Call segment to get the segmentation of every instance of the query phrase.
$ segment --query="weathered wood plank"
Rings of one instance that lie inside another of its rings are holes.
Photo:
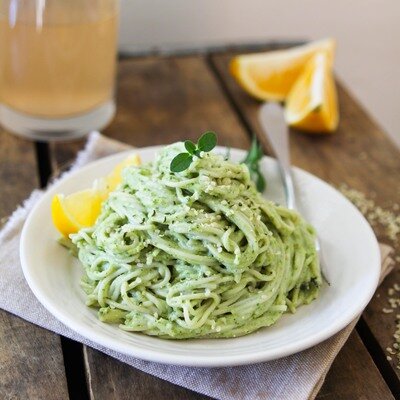
[[[4,221],[7,216],[14,211],[18,204],[26,198],[34,188],[38,186],[38,181],[37,177],[33,143],[18,138],[6,132],[0,126],[0,183],[1,187],[0,194],[0,220]],[[3,225],[0,222],[0,227]]]
[[[400,203],[400,155],[395,146],[368,114],[340,83],[339,90],[340,113],[341,119],[338,131],[334,135],[314,136],[292,130],[291,135],[291,152],[294,164],[337,186],[345,184],[366,194],[367,198],[373,198],[376,204],[384,208],[392,208],[395,203]],[[228,92],[232,102],[237,109],[241,110],[241,115],[246,125],[257,135],[267,151],[269,147],[259,125],[257,117],[259,103],[243,92],[228,72],[228,64],[232,56],[231,54],[215,55],[211,60],[212,64]],[[369,328],[379,343],[383,354],[386,348],[393,343],[393,337],[395,321],[395,313],[387,315],[380,312],[387,297],[387,289],[400,279],[397,273],[392,273],[378,290],[363,316],[367,323]],[[380,241],[394,246],[396,255],[400,255],[400,242],[395,243],[389,240],[387,235],[382,227],[376,225],[374,229]],[[395,359],[391,364],[394,373],[400,378],[400,370],[395,368]]]
[[[49,399],[60,400],[69,398],[63,362],[60,340],[58,336],[1,310],[0,315],[0,399]]]
[[[217,132],[220,144],[244,148],[249,144],[245,133],[220,91],[216,80],[210,73],[201,57],[182,57],[180,58],[153,58],[125,60],[120,63],[118,79],[117,116],[111,125],[105,130],[105,134],[136,146],[143,146],[165,144],[188,138],[197,139],[202,132],[210,129]]]
[[[177,386],[131,367],[108,356],[99,352],[96,352],[86,347],[85,350],[85,362],[87,366],[87,381],[90,387],[90,396],[92,400],[126,400],[133,399],[137,400],[144,399],[154,399],[185,400],[189,399],[198,400],[202,399],[205,400],[210,398],[196,393],[182,387]]]
[[[42,329],[4,311],[0,310],[0,399],[37,399],[41,398],[52,399],[68,399],[68,392],[64,369],[60,338],[56,335]],[[38,184],[36,163],[34,155],[33,143],[15,137],[0,129],[0,219],[5,219],[16,207]]]
[[[213,76],[201,57],[185,57],[183,58],[154,58],[125,60],[120,63],[118,86],[118,112],[115,120],[105,131],[106,135],[137,146],[166,143],[185,138],[196,138],[203,130],[212,129],[219,133],[220,144],[236,147],[246,148],[249,143],[248,137]],[[198,398],[199,395],[195,394],[148,376],[111,358],[90,349],[86,349],[87,371],[92,399],[125,398],[130,393],[135,393],[135,398],[157,397],[157,393],[163,393],[167,390],[164,385],[172,390],[168,397],[179,396]],[[351,342],[340,352],[328,376],[326,384],[354,398],[360,393],[368,400],[370,385],[377,385],[383,398],[388,398],[388,390],[356,333],[353,335],[358,344],[354,350]],[[69,144],[55,147],[57,157],[65,162],[75,151]],[[362,387],[353,388],[351,381],[361,381],[365,376],[359,370],[359,364],[370,371],[369,382]],[[339,372],[343,369],[349,378],[346,387],[339,389],[341,384]]]
[[[379,373],[371,358],[360,339],[357,333],[353,332],[350,336],[347,343],[343,348],[339,356],[335,360],[319,393],[316,400],[335,400],[339,399],[354,400],[374,400],[379,399],[384,400],[395,399]],[[354,359],[355,354],[357,354],[357,363]]]
[[[97,390],[91,393],[91,398],[96,400],[109,399],[127,400],[133,397],[131,393],[135,393],[135,399],[139,400],[148,398],[183,399],[208,399],[208,397],[174,385],[128,366],[103,354],[85,350],[85,360],[88,365],[88,382],[91,387]],[[317,398],[323,400],[352,399],[377,400],[375,399],[388,400],[393,399],[391,392],[381,377],[369,354],[365,349],[357,333],[353,332],[344,348],[334,362],[328,374],[325,382]],[[102,364],[111,364],[112,368],[103,369]],[[354,354],[358,354],[355,361]]]

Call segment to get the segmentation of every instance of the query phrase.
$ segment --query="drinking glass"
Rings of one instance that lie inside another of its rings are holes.
[[[115,112],[114,92],[119,0],[0,0],[0,122],[6,129],[29,138],[39,140],[53,140],[73,138],[84,135],[92,130],[103,128],[112,118]]]

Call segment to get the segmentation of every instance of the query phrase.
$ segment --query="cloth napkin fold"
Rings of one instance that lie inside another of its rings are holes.
[[[105,348],[84,338],[64,325],[55,318],[40,304],[31,291],[24,278],[19,259],[19,244],[22,227],[29,212],[44,192],[36,189],[24,204],[14,212],[0,233],[0,308],[42,327],[92,347],[143,371],[173,383],[215,398],[240,400],[255,399],[288,399],[297,400],[314,399],[318,392],[333,361],[353,329],[357,321],[355,320],[344,329],[326,341],[312,348],[278,360],[251,365],[221,368],[193,368],[160,364],[136,359]],[[107,138],[95,132],[90,135],[85,149],[80,152],[71,170],[75,170],[89,162],[117,152],[129,149],[127,145]],[[382,271],[381,280],[392,270],[393,264],[390,256],[391,248],[386,245],[380,245],[382,257]],[[19,295],[15,297],[15,290]]]

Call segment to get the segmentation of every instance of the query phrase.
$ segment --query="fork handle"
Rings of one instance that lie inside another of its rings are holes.
[[[278,161],[278,164],[284,187],[288,209],[296,209],[296,204],[294,183],[290,165],[289,142],[288,129],[286,125],[282,106],[277,103],[268,103],[263,105],[260,111],[260,121],[264,128],[264,131]]]

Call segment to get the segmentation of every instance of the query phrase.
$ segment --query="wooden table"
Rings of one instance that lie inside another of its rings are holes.
[[[186,138],[196,139],[204,130],[211,129],[219,134],[219,144],[247,149],[253,132],[260,137],[267,155],[270,150],[262,137],[256,116],[258,104],[241,90],[229,75],[227,65],[234,51],[168,57],[154,56],[135,58],[120,58],[118,78],[118,111],[113,123],[103,132],[108,136],[138,146],[162,144]],[[0,399],[149,399],[199,399],[205,397],[141,372],[96,351],[42,329],[0,310]],[[336,185],[344,183],[369,195],[374,195],[377,203],[383,207],[399,200],[400,157],[398,151],[379,127],[339,82],[341,117],[339,130],[335,135],[318,137],[292,132],[291,148],[294,164]],[[334,363],[318,397],[322,399],[392,399],[400,395],[400,370],[396,368],[395,360],[387,361],[385,350],[391,344],[395,326],[394,314],[382,314],[388,288],[399,280],[400,272],[393,272],[379,289],[364,313],[360,322]],[[45,185],[49,174],[72,160],[85,141],[46,145],[25,141],[0,130],[0,217],[4,220],[33,189]],[[391,244],[383,231],[378,228],[376,232],[381,241]]]

